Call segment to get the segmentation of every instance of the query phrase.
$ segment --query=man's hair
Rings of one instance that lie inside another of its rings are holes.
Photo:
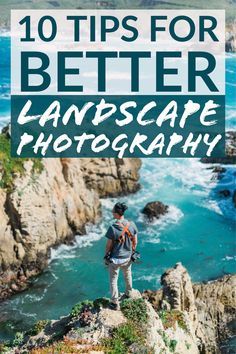
[[[126,204],[125,203],[121,203],[119,202],[115,204],[113,208],[113,212],[114,212],[122,216],[124,213],[128,208]]]

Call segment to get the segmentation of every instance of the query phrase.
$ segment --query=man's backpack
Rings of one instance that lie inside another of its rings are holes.
[[[132,243],[132,248],[134,249],[135,236],[133,235],[129,229],[130,223],[129,221],[126,225],[125,225],[120,222],[118,224],[123,228],[121,233],[118,239],[119,244],[120,243],[124,243],[125,241],[125,235],[127,235],[130,239]]]

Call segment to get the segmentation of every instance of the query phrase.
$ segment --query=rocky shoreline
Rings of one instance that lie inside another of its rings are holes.
[[[108,299],[97,299],[93,301],[85,301],[74,306],[70,314],[55,321],[39,321],[28,333],[18,333],[11,344],[2,344],[2,348],[9,354],[32,353],[38,354],[55,352],[76,353],[126,353],[167,354],[171,353],[192,354],[215,354],[220,353],[220,346],[221,342],[235,334],[236,294],[235,295],[236,275],[229,275],[217,280],[204,284],[192,284],[189,274],[181,263],[177,263],[174,268],[169,269],[163,274],[161,279],[162,289],[157,291],[145,291],[142,295],[134,289],[131,299],[121,301],[121,311],[110,310]]]
[[[94,223],[98,221],[101,215],[101,206],[99,198],[104,197],[111,197],[136,192],[140,187],[138,180],[141,163],[139,159],[127,159],[123,160],[107,158],[99,159],[67,159],[46,159],[41,161],[42,167],[40,172],[33,170],[34,161],[28,160],[23,163],[23,173],[10,172],[13,177],[11,188],[0,188],[0,300],[5,299],[9,296],[26,288],[29,284],[30,277],[37,275],[47,266],[50,248],[63,243],[72,242],[75,235],[87,233],[84,226],[88,223]],[[5,171],[0,166],[0,174],[3,181]]]
[[[224,157],[202,158],[201,161],[202,163],[212,165],[208,168],[212,169],[212,173],[216,176],[217,179],[221,179],[223,175],[227,170],[227,165],[235,165],[236,163],[236,131],[229,131],[227,132],[226,133],[226,150],[225,155]],[[228,198],[230,197],[235,208],[236,208],[236,190],[235,188],[232,192],[228,189],[223,189],[218,191],[219,195],[224,198]]]
[[[225,152],[225,156],[223,157],[210,157],[202,158],[201,161],[203,163],[210,163],[227,164],[236,164],[236,131],[227,131],[226,134],[226,139],[225,146],[226,144]]]

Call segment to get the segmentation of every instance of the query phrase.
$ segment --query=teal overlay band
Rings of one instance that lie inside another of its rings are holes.
[[[225,96],[221,95],[174,95],[176,96],[166,95],[147,96],[143,95],[113,96],[58,95],[54,96],[38,95],[26,96],[14,94],[11,98],[11,153],[13,157],[136,157],[202,157],[209,156],[210,142],[217,141],[216,145],[211,149],[210,156],[215,157],[223,157],[225,153]],[[54,108],[51,113],[50,119],[46,120],[44,112],[54,103]],[[192,106],[190,101],[194,102],[195,112],[186,116],[186,108]],[[211,107],[213,103],[215,108],[211,110],[211,114],[203,115],[207,105]],[[28,109],[25,108],[25,116],[29,121],[25,123],[21,113],[28,101]],[[22,135],[27,136],[27,143],[20,147]],[[99,117],[107,114],[107,118],[99,123]],[[163,111],[169,105],[169,109],[165,116]],[[34,119],[26,116],[37,116]],[[107,107],[102,109],[102,104]]]

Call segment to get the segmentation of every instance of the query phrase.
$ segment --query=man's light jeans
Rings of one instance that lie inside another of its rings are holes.
[[[119,270],[121,269],[123,273],[126,287],[125,295],[130,296],[132,289],[132,280],[131,267],[132,263],[130,259],[124,263],[120,264],[109,263],[110,282],[110,286],[111,298],[112,302],[117,303],[118,303],[119,294],[118,289],[118,282]]]

